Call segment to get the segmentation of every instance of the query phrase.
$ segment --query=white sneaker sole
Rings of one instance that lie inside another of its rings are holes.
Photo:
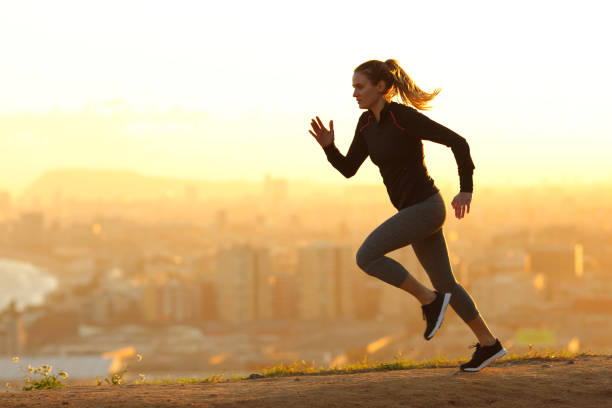
[[[444,296],[443,303],[440,314],[434,327],[432,331],[426,339],[428,340],[432,338],[440,327],[442,323],[444,316],[446,310],[450,300],[451,294],[452,293],[445,293]]]
[[[466,371],[474,372],[482,369],[488,365],[488,364],[494,360],[503,356],[507,353],[506,349],[502,348],[499,352],[489,358],[481,363],[479,366],[471,368],[466,368],[461,370]]]

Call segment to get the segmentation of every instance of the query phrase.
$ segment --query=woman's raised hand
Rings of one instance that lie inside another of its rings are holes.
[[[314,131],[309,130],[309,133],[314,136],[318,143],[323,147],[327,146],[334,142],[333,120],[331,120],[329,124],[331,130],[327,130],[317,115],[316,120],[312,118],[311,124]]]

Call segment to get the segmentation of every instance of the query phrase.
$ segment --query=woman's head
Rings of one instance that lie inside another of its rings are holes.
[[[353,79],[353,87],[355,88],[353,96],[357,98],[360,107],[366,109],[374,105],[378,100],[382,98],[389,102],[394,97],[399,94],[404,104],[409,104],[420,110],[426,110],[431,108],[426,105],[431,100],[440,92],[440,89],[436,89],[431,93],[425,92],[419,88],[399,65],[397,61],[393,59],[389,59],[384,62],[377,60],[370,60],[361,64],[354,70]]]

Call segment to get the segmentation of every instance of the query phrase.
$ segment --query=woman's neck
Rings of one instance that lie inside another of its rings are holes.
[[[369,109],[374,115],[377,122],[381,121],[380,120],[380,113],[382,110],[389,102],[387,101],[383,98],[382,98],[376,102],[374,106]]]

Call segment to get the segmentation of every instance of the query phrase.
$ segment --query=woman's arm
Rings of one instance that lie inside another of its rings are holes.
[[[444,126],[434,121],[412,107],[407,107],[404,115],[407,121],[407,131],[412,132],[421,139],[429,140],[450,147],[455,157],[456,162],[458,166],[458,171],[460,179],[460,191],[465,192],[473,192],[473,182],[472,178],[475,167],[470,154],[469,146],[466,139]]]
[[[333,122],[330,122],[330,129],[328,132],[319,120],[319,123],[313,121],[313,127],[315,134],[311,131],[310,132],[317,140],[322,139],[330,140],[324,136],[331,134],[331,143],[322,146],[328,160],[339,172],[347,178],[352,177],[357,171],[369,154],[366,142],[359,131],[361,119],[357,125],[353,139],[346,156],[341,154],[335,145],[333,135]]]

